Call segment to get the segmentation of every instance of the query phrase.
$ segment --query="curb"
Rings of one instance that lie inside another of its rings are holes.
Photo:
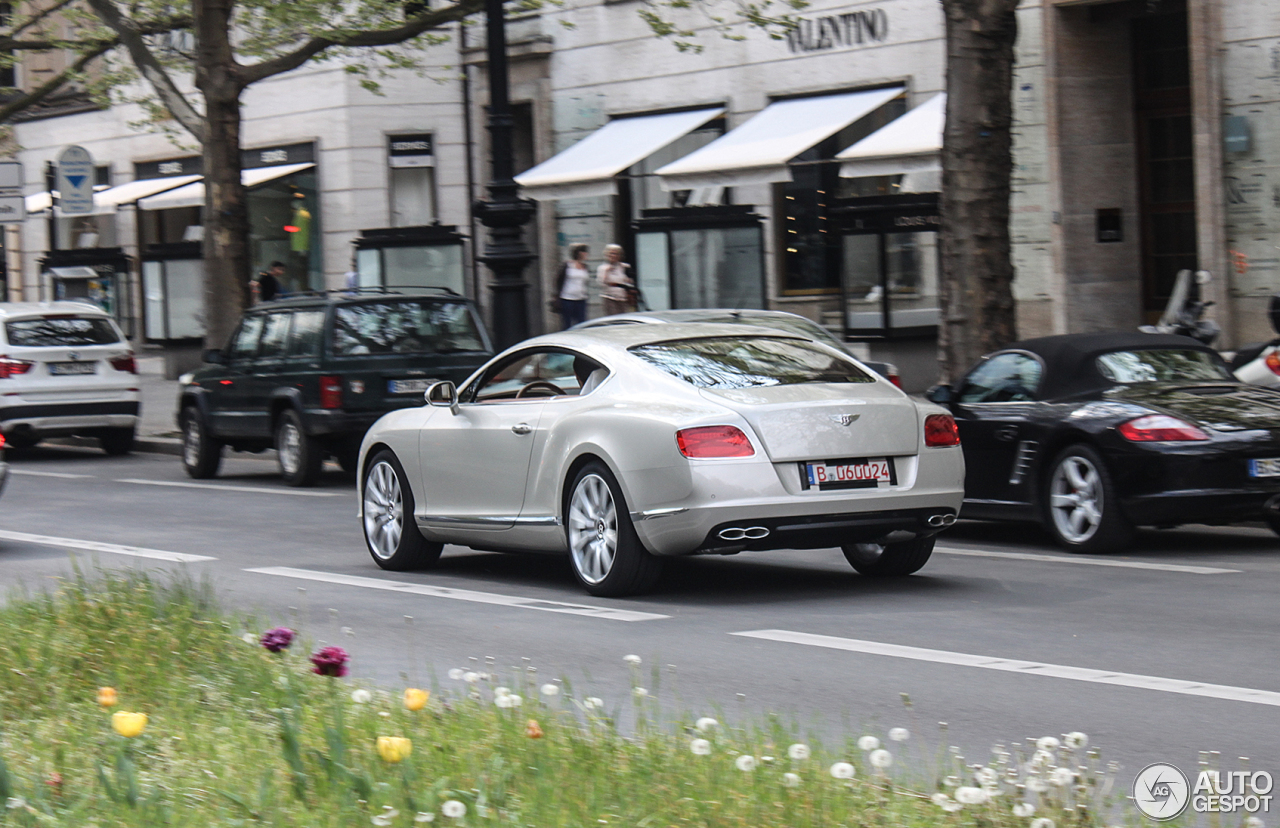
[[[181,456],[183,452],[182,442],[176,438],[153,437],[136,437],[133,446],[133,452],[162,454],[176,456]],[[42,441],[52,445],[99,448],[99,441],[92,437],[70,437],[52,438]]]

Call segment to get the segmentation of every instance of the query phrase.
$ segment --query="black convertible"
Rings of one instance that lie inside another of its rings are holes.
[[[956,386],[935,386],[926,396],[952,410],[958,424],[967,468],[963,517],[1041,521],[1068,550],[1106,553],[1126,546],[1136,527],[1263,520],[1280,535],[1280,390],[1242,384],[1234,378],[1217,352],[1188,337],[1133,333],[1055,335],[1024,341],[984,357]]]

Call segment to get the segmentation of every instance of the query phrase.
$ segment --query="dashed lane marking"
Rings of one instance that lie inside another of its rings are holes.
[[[1019,674],[1071,680],[1274,706],[1280,706],[1280,693],[1243,687],[1212,684],[1152,676],[970,654],[775,629],[729,633],[737,636],[920,661],[995,670]]]
[[[1107,559],[1093,557],[1048,555],[1031,553],[1001,552],[982,550],[962,549],[954,547],[935,547],[935,552],[951,555],[998,558],[1039,562],[1164,571],[1202,575],[1238,573],[1242,570],[1179,564],[1173,564]]]
[[[349,586],[384,590],[402,593],[574,615],[627,622],[658,620],[670,617],[665,615],[629,610],[527,598],[515,596],[357,576],[351,576],[286,567],[264,567],[244,570],[249,572]]]
[[[310,490],[211,484],[177,481],[165,481],[129,478],[131,479],[117,479],[112,482],[131,484],[199,489],[240,493],[262,493],[278,495],[301,497],[335,497],[350,496],[351,492],[314,491]]]
[[[16,475],[42,477],[65,479],[90,479],[95,477],[93,475],[58,472],[42,471],[10,468],[10,473]]]
[[[173,562],[188,562],[215,561],[214,557],[91,541],[48,536],[11,531],[0,530],[0,540],[8,540],[69,549],[74,549],[115,554]]]

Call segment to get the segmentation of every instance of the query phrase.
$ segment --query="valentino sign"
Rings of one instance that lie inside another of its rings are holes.
[[[785,34],[792,53],[817,51],[858,46],[874,42],[882,42],[888,37],[889,23],[887,13],[882,9],[876,8],[817,18],[800,18],[795,28]]]

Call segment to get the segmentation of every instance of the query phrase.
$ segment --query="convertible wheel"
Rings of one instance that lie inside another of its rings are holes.
[[[936,536],[928,537],[888,544],[863,543],[842,545],[842,551],[852,567],[863,576],[894,577],[910,575],[922,568],[931,556],[935,544]]]
[[[444,544],[430,542],[423,538],[413,521],[414,507],[413,495],[402,467],[393,452],[385,450],[376,454],[368,464],[361,489],[363,505],[363,529],[367,546],[375,562],[385,570],[404,571],[428,567],[438,561]]]
[[[1134,529],[1121,512],[1117,493],[1103,461],[1096,451],[1086,445],[1075,445],[1063,451],[1052,464],[1046,495],[1047,528],[1054,534],[1060,544],[1070,551],[1082,553],[1105,553],[1119,551],[1132,540]]]
[[[287,484],[297,487],[307,487],[315,485],[319,477],[324,457],[323,450],[315,439],[306,435],[299,416],[296,411],[289,409],[283,412],[277,425],[275,443],[281,475]]]
[[[565,512],[565,524],[573,569],[579,581],[590,594],[600,596],[622,596],[642,593],[652,588],[661,574],[661,561],[643,548],[636,533],[617,482],[607,467],[598,462],[592,462],[580,470],[572,482]]]
[[[184,468],[189,476],[196,479],[206,479],[217,476],[223,453],[223,444],[219,441],[210,438],[198,411],[192,407],[188,407],[182,412],[181,427],[183,438],[183,462]]]

